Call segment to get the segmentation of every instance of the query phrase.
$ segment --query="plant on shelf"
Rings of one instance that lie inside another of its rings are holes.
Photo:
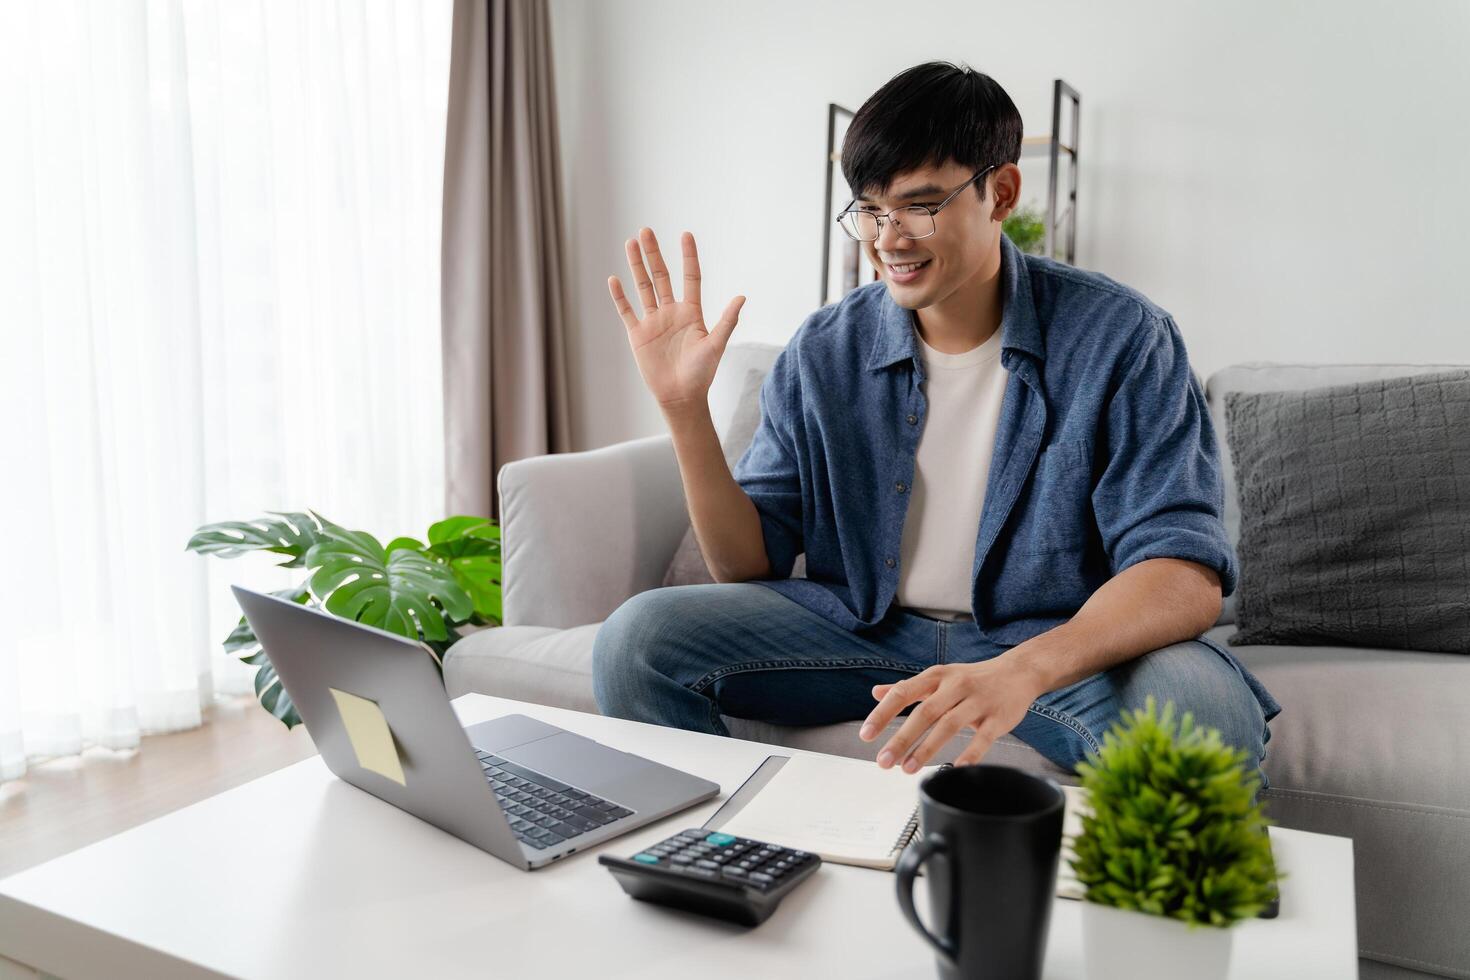
[[[1245,751],[1225,745],[1218,731],[1196,725],[1190,712],[1177,719],[1172,701],[1159,712],[1152,696],[1143,709],[1127,712],[1105,737],[1102,749],[1077,766],[1087,798],[1070,863],[1085,890],[1084,935],[1091,976],[1164,976],[1185,967],[1194,976],[1222,976],[1228,964],[1230,932],[1223,928],[1258,914],[1276,898],[1278,881],[1258,792],[1261,782]],[[1151,967],[1138,957],[1140,941],[1157,950]],[[1179,948],[1183,960],[1163,962],[1165,948]]]
[[[1012,213],[1003,220],[1003,232],[1024,254],[1043,255],[1045,251],[1045,219],[1043,213],[1039,207],[1030,204],[1017,207]]]
[[[383,546],[370,533],[346,529],[314,512],[271,512],[269,516],[249,521],[227,521],[198,527],[185,550],[230,559],[258,550],[288,556],[278,567],[309,569],[309,574],[301,584],[271,594],[419,641],[427,647],[441,671],[443,654],[461,637],[460,627],[501,625],[501,533],[497,522],[481,517],[454,516],[429,527],[426,544],[410,537],[396,537]],[[244,616],[223,643],[225,652],[257,668],[253,687],[262,706],[290,729],[302,721]]]

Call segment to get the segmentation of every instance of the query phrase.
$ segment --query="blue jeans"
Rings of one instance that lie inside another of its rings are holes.
[[[729,735],[721,715],[787,725],[820,725],[864,719],[875,706],[871,687],[904,679],[937,664],[982,661],[1005,651],[984,638],[970,619],[952,623],[924,617],[895,604],[877,625],[852,633],[770,589],[752,582],[665,587],[640,593],[621,605],[600,628],[593,647],[594,690],[599,708],[605,715],[714,734]],[[1203,638],[1172,644],[1035,700],[1013,735],[1068,771],[1100,745],[1103,736],[1124,709],[1143,707],[1148,694],[1192,712],[1199,723],[1220,730],[1226,743],[1245,749],[1258,766],[1270,736],[1267,723],[1281,709],[1254,677],[1217,643]]]

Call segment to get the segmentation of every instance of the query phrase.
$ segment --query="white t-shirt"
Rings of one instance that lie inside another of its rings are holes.
[[[948,620],[971,616],[971,589],[975,546],[1008,373],[1000,362],[1002,332],[999,328],[984,343],[962,354],[946,354],[929,347],[915,331],[925,369],[926,416],[916,452],[916,465],[902,535],[900,572],[895,601],[923,615]]]

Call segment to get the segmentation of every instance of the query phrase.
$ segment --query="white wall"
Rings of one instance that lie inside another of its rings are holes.
[[[711,319],[735,292],[750,297],[734,338],[784,343],[818,303],[826,107],[833,100],[854,110],[892,74],[924,60],[963,61],[995,77],[1017,102],[1029,136],[1049,131],[1052,78],[1063,77],[1082,95],[1078,263],[1137,287],[1175,315],[1200,373],[1245,360],[1470,362],[1466,283],[1470,278],[1470,107],[1470,4],[1456,1],[1401,3],[1290,3],[1279,0],[995,3],[757,0],[723,3],[658,0],[553,0],[553,25],[571,254],[575,439],[581,449],[663,431],[662,421],[639,378],[604,284],[608,274],[627,275],[622,242],[646,223],[675,251],[681,229],[699,238]],[[761,218],[766,208],[789,203],[801,217],[797,231],[778,235]],[[1026,164],[1026,193],[1045,194],[1045,164]]]

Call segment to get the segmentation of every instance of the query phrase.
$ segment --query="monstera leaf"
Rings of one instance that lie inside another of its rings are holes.
[[[197,529],[185,548],[199,554],[231,559],[253,551],[266,551],[287,556],[281,567],[311,569],[307,583],[271,594],[303,604],[320,604],[327,612],[421,641],[441,668],[444,654],[459,638],[462,624],[499,625],[501,621],[501,534],[497,523],[480,517],[454,516],[430,527],[427,545],[412,537],[395,537],[384,546],[366,532],[347,530],[312,511],[304,512],[268,512],[271,516],[249,521],[212,523]],[[289,728],[301,723],[298,712],[244,617],[223,643],[226,652],[257,668],[254,685],[260,704]]]
[[[321,532],[339,527],[314,512],[267,512],[275,516],[245,522],[229,521],[206,525],[198,528],[187,544],[185,550],[229,559],[254,551],[262,550],[290,556],[279,567],[291,568],[304,566],[306,553],[319,539]]]
[[[306,554],[305,562],[313,571],[309,581],[312,593],[320,599],[328,612],[415,639],[444,640],[450,635],[445,616],[457,622],[468,620],[474,611],[473,603],[450,569],[411,547],[384,548],[371,534],[334,527],[324,533]]]
[[[428,535],[430,544],[426,551],[433,558],[447,565],[473,603],[475,617],[478,622],[499,625],[502,619],[501,590],[501,531],[498,525],[484,518],[457,515],[432,525]]]
[[[244,616],[223,643],[226,653],[237,657],[244,663],[258,667],[254,680],[255,693],[262,706],[290,729],[302,722],[292,700],[279,680],[274,668]],[[272,595],[302,604],[310,604],[310,594],[304,584],[270,593]]]

